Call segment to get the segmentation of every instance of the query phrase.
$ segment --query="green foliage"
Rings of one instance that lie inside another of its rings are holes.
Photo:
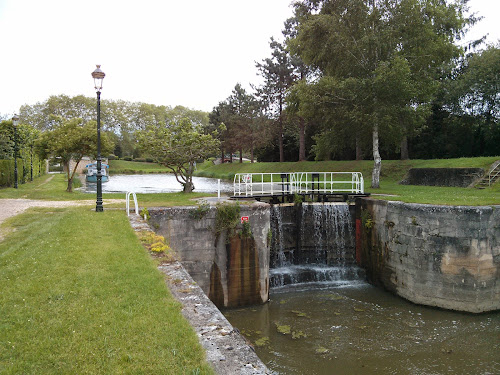
[[[368,230],[370,230],[373,228],[374,224],[373,218],[368,210],[362,209],[361,214],[361,218],[362,226]]]
[[[234,204],[226,203],[218,203],[216,206],[216,211],[214,232],[217,239],[221,233],[226,232],[227,234],[227,239],[234,236],[237,225],[238,227],[240,216],[240,206],[238,203]]]
[[[429,110],[428,104],[435,94],[440,76],[454,58],[459,57],[462,51],[454,41],[459,39],[464,27],[473,21],[464,17],[462,11],[465,1],[454,3],[430,0],[410,0],[382,1],[360,0],[338,1],[304,1],[294,3],[298,19],[297,34],[287,42],[291,50],[302,58],[305,63],[320,71],[319,78],[303,89],[297,91],[293,103],[299,106],[294,110],[300,115],[322,124],[324,133],[336,134],[341,139],[350,132],[355,134],[347,138],[351,143],[351,147],[371,135],[374,161],[372,186],[378,187],[381,163],[379,145],[379,133],[385,137],[386,142],[393,145],[422,125]],[[316,155],[328,155],[328,142],[317,143]]]
[[[242,230],[241,228],[240,236],[243,238],[252,238],[253,236],[250,223],[247,221],[246,221],[242,223]]]
[[[153,156],[157,162],[170,169],[175,175],[177,180],[183,187],[184,193],[189,193],[193,191],[194,187],[192,180],[196,161],[200,159],[204,160],[216,153],[221,142],[216,138],[216,133],[210,134],[203,134],[200,126],[185,118],[178,122],[167,124],[163,123],[146,127],[146,129],[136,134],[141,146],[142,150]]]
[[[163,252],[163,255],[168,255],[170,261],[174,260],[173,254],[169,253],[171,250],[170,246],[166,243],[164,237],[155,233],[151,231],[143,231],[139,233],[139,238],[144,246],[149,250],[154,253],[158,254]],[[163,260],[167,260],[164,257]]]
[[[294,194],[294,203],[296,206],[300,206],[303,202],[303,200],[302,196],[298,195],[299,194]]]
[[[140,212],[140,216],[146,220],[149,220],[150,219],[150,215],[149,211],[147,207],[144,207]]]
[[[194,219],[199,220],[200,220],[206,216],[206,215],[210,210],[210,204],[208,203],[200,203],[197,208],[193,209],[189,212],[189,216]]]
[[[59,117],[54,119],[55,123],[53,126],[53,130],[43,133],[42,137],[38,140],[38,147],[45,149],[46,153],[59,158],[67,170],[67,191],[72,193],[72,185],[74,176],[78,165],[84,156],[91,156],[95,157],[97,153],[97,139],[96,124],[93,120],[84,124],[82,119],[76,118],[69,120],[65,120]],[[107,154],[112,151],[114,146],[104,132],[101,136],[101,154]],[[75,163],[74,169],[70,171],[69,164],[72,159]]]

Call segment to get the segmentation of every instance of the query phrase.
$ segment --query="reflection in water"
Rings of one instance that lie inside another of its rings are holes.
[[[500,313],[473,315],[417,306],[361,281],[351,285],[322,287],[300,286],[279,288],[272,291],[269,304],[239,309],[230,309],[223,311],[229,321],[243,333],[254,345],[258,355],[270,368],[280,374],[426,374],[500,374]]]
[[[178,192],[182,191],[182,187],[173,174],[144,174],[142,175],[111,175],[109,181],[102,184],[103,193],[133,192],[138,193],[165,193]],[[193,181],[195,188],[194,192],[212,193],[217,192],[218,184],[217,179],[198,177],[193,177]],[[221,180],[221,192],[233,192],[233,184],[227,181]],[[85,192],[92,193],[96,192],[96,183],[86,183]]]

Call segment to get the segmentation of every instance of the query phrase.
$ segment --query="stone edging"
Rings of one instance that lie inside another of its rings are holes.
[[[234,328],[213,303],[209,299],[184,268],[181,263],[176,261],[172,263],[159,266],[159,270],[166,275],[166,283],[175,299],[182,304],[182,313],[196,332],[200,341],[206,352],[207,361],[212,365],[218,375],[257,375],[272,374],[258,357],[242,335]],[[136,214],[128,216],[132,226],[136,231],[145,230],[151,230],[146,222]]]

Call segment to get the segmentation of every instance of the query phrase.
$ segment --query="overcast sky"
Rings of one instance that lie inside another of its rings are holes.
[[[250,83],[259,83],[255,62],[270,56],[269,41],[271,36],[280,38],[284,20],[292,15],[291,0],[84,0],[0,0],[0,29],[2,53],[0,63],[2,75],[0,89],[0,114],[11,114],[17,112],[20,106],[46,100],[52,94],[95,96],[91,74],[97,63],[106,74],[102,95],[102,99],[119,99],[171,106],[181,105],[195,109],[208,111],[231,94],[231,90],[238,82],[248,89]],[[486,18],[475,29],[474,36],[489,33],[491,42],[500,39],[500,0],[470,0],[470,8]]]

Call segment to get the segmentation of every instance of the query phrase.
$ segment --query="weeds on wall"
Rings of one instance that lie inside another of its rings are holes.
[[[162,260],[167,262],[174,261],[174,255],[169,245],[165,241],[164,237],[155,233],[151,231],[142,231],[138,233],[138,235],[140,240],[144,247],[148,249],[152,253],[158,256],[161,256]]]
[[[251,229],[250,223],[246,221],[242,223],[242,229],[239,234],[241,238],[252,238],[253,236]]]
[[[363,227],[369,230],[370,230],[373,228],[374,224],[374,222],[370,213],[368,210],[362,209],[361,212],[361,219]]]
[[[227,234],[227,240],[236,234],[236,229],[239,223],[240,210],[240,206],[238,203],[234,204],[226,203],[217,203],[216,208],[215,223],[214,232],[216,239],[216,243],[221,233],[226,232]]]
[[[150,214],[147,208],[148,207],[144,207],[140,212],[140,216],[146,220],[149,220],[150,218]]]
[[[210,204],[208,203],[201,203],[197,208],[193,209],[189,212],[189,216],[193,219],[199,220],[203,219],[210,210]]]

